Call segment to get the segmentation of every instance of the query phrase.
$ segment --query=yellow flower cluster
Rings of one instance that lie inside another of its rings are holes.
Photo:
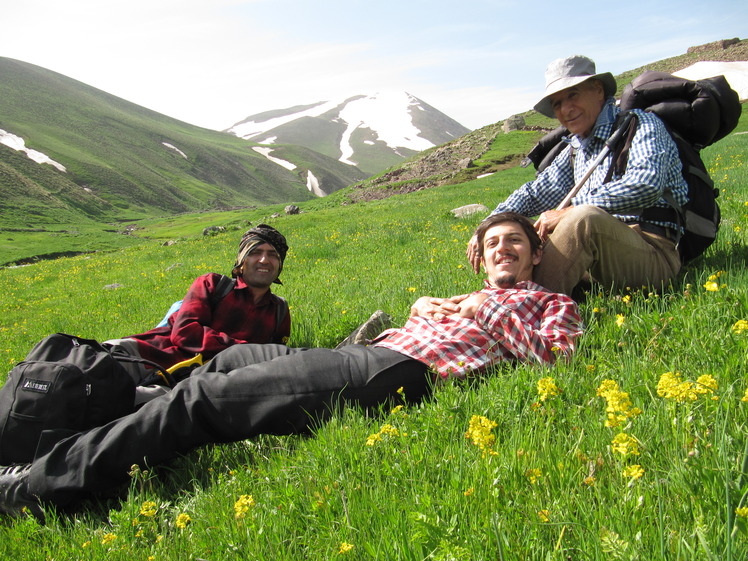
[[[538,480],[542,477],[542,470],[538,468],[532,468],[525,471],[525,476],[529,481],[532,485],[536,484]]]
[[[732,332],[735,334],[740,335],[747,331],[748,331],[748,320],[741,319],[736,322],[732,327]]]
[[[156,503],[152,501],[145,501],[141,506],[140,510],[140,514],[147,517],[153,517],[157,514],[158,507]]]
[[[621,432],[612,440],[612,450],[615,452],[620,454],[624,457],[631,455],[639,455],[640,453],[638,440],[634,437],[625,433]]]
[[[188,514],[184,513],[180,513],[177,518],[175,524],[177,528],[181,529],[185,529],[190,522],[191,522],[191,518]]]
[[[252,495],[241,495],[235,503],[233,508],[235,512],[235,519],[243,519],[246,515],[249,510],[255,506],[256,506],[256,502]]]
[[[550,397],[559,395],[561,391],[555,383],[555,380],[551,377],[545,377],[540,379],[537,383],[537,390],[541,401],[546,401]]]
[[[725,274],[725,271],[719,271],[716,273],[711,275],[707,278],[707,282],[703,285],[706,291],[715,292],[726,286],[725,284],[721,284],[721,285],[717,282],[722,275]]]
[[[657,386],[657,394],[666,399],[672,399],[678,402],[695,401],[701,395],[712,395],[718,388],[718,384],[712,375],[702,375],[694,382],[682,379],[680,373],[667,372],[661,376]]]
[[[601,385],[597,388],[597,395],[604,398],[607,404],[606,408],[607,418],[605,426],[613,428],[618,427],[628,419],[642,414],[642,409],[633,406],[628,393],[621,390],[617,382],[613,380],[607,379],[602,381]]]
[[[348,553],[354,548],[354,545],[344,541],[340,544],[338,554],[341,555]]]
[[[367,446],[375,446],[379,442],[380,442],[386,437],[395,437],[400,436],[400,432],[397,428],[390,424],[385,424],[380,428],[379,432],[368,436],[366,443]]]
[[[644,470],[641,465],[635,464],[626,467],[623,471],[622,475],[626,478],[633,480],[641,478],[644,474]]]
[[[466,438],[472,441],[472,443],[480,448],[484,456],[487,454],[494,455],[498,455],[492,448],[496,441],[496,436],[492,433],[493,429],[497,427],[497,423],[483,416],[473,415],[470,420],[468,429],[465,434]]]

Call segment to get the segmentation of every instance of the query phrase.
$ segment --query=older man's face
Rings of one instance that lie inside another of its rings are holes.
[[[601,83],[596,80],[591,80],[553,94],[550,98],[555,115],[559,122],[573,134],[586,137],[591,133],[605,100],[605,94]]]

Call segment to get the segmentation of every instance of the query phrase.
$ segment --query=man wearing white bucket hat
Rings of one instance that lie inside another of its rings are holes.
[[[615,102],[616,81],[610,73],[597,73],[593,61],[582,55],[554,60],[547,68],[545,94],[534,109],[546,116],[557,118],[569,133],[564,139],[566,146],[547,168],[538,173],[536,179],[521,186],[491,213],[514,211],[529,217],[538,216],[535,226],[544,242],[544,259],[535,270],[534,280],[550,290],[571,295],[584,279],[590,278],[607,288],[621,288],[648,285],[657,288],[668,282],[680,271],[681,261],[676,244],[682,232],[675,211],[663,197],[668,192],[679,206],[687,202],[687,188],[676,146],[660,119],[654,114],[635,109],[639,123],[632,141],[625,172],[609,175],[614,156],[605,144],[614,132],[614,126],[620,111]],[[672,220],[647,220],[641,211],[653,207],[672,210]],[[476,271],[475,243],[472,239],[466,251]]]

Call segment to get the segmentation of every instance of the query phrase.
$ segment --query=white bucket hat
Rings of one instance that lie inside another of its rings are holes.
[[[565,89],[572,87],[592,78],[599,79],[602,83],[606,97],[614,95],[618,85],[611,73],[596,73],[595,63],[587,57],[579,55],[569,57],[556,59],[547,66],[545,73],[545,95],[533,108],[538,112],[549,117],[555,117],[551,104],[550,96]]]

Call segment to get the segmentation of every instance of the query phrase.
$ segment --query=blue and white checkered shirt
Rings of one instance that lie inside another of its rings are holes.
[[[669,190],[678,204],[683,205],[688,200],[686,183],[682,175],[682,167],[677,148],[661,120],[654,114],[635,109],[639,124],[631,145],[625,173],[621,176],[614,175],[609,183],[603,183],[613,160],[613,152],[607,155],[572,201],[572,205],[593,205],[603,209],[625,222],[641,222],[640,214],[643,209],[653,206],[671,208],[662,195]],[[590,135],[584,139],[576,135],[563,138],[568,145],[536,179],[521,186],[492,212],[515,211],[530,218],[557,207],[574,185],[583,177],[613,131],[614,122],[620,111],[613,98],[609,98],[602,110]],[[665,222],[652,222],[657,225],[677,229],[678,224]]]

